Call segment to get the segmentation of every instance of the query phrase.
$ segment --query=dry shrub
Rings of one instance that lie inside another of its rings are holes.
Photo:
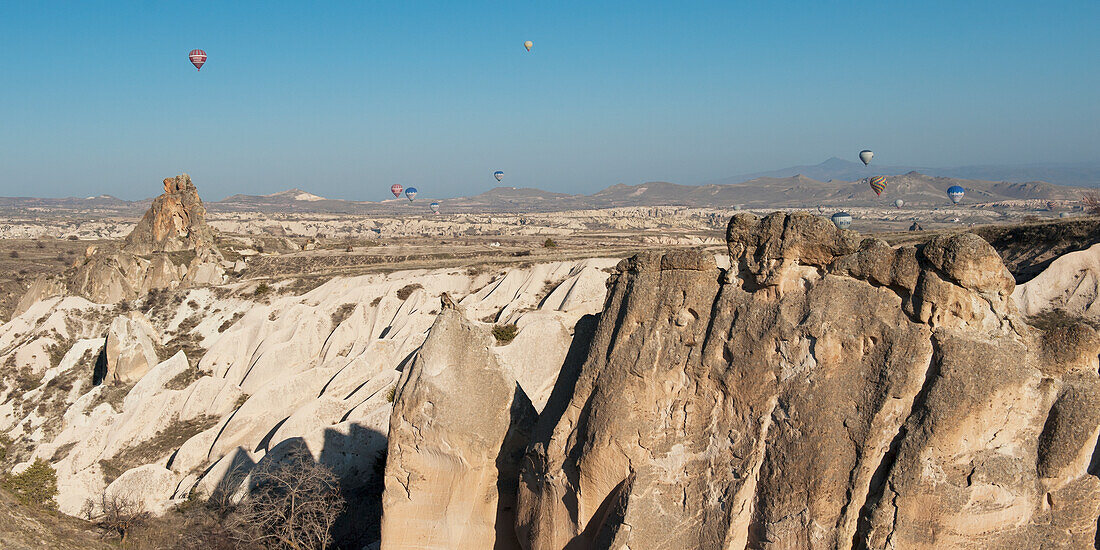
[[[244,317],[245,313],[243,312],[236,312],[230,319],[226,320],[223,324],[219,326],[218,331],[220,333],[224,332],[234,325],[239,320]]]
[[[316,462],[306,450],[300,450],[290,454],[282,461],[261,465],[253,470],[251,478],[252,489],[249,496],[240,503],[230,517],[231,529],[238,540],[248,544],[260,544],[273,548],[302,549],[324,549],[333,544],[332,529],[345,507],[345,501],[341,493],[338,479],[329,468]]]
[[[5,460],[6,462],[9,447],[11,447],[14,443],[10,437],[4,433],[0,431],[0,465],[6,470]]]
[[[1086,211],[1087,212],[1094,215],[1100,215],[1100,193],[1096,192],[1086,192],[1082,194],[1082,202]]]
[[[98,517],[91,518],[97,526],[107,531],[118,535],[124,544],[133,531],[145,525],[149,520],[151,515],[144,507],[140,501],[121,495],[109,495],[103,493],[100,500],[100,513]]]
[[[397,291],[397,297],[401,300],[405,300],[415,291],[419,289],[423,288],[421,284],[417,283],[413,283],[403,287]]]
[[[271,289],[269,285],[265,282],[261,282],[255,289],[253,296],[257,298],[261,297],[269,293]]]
[[[337,327],[352,314],[357,304],[353,303],[344,303],[337,310],[332,313],[331,318],[332,326]]]

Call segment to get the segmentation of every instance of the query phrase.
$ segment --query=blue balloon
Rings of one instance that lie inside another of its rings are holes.
[[[429,206],[432,212],[435,213],[439,213],[440,207],[440,203],[438,202],[431,202]]]
[[[852,217],[849,213],[845,212],[837,212],[831,217],[832,221],[837,228],[842,229],[848,229],[851,225],[852,221]]]
[[[963,187],[955,185],[948,188],[947,193],[949,197],[954,204],[957,204],[961,201],[965,194],[965,191]]]
[[[405,194],[410,201],[413,201],[417,193],[417,189],[413,187],[410,187],[405,190]]]
[[[499,182],[502,181],[502,180],[504,176],[504,172],[498,170],[493,173],[494,178]]]

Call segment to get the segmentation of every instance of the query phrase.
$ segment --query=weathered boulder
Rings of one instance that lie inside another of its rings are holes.
[[[187,266],[183,279],[187,284],[200,286],[209,285],[217,285],[225,282],[225,268],[221,265],[223,261],[220,254],[213,249],[201,249],[196,252],[196,256]]]
[[[134,311],[116,318],[108,329],[104,351],[106,359],[106,371],[103,375],[105,380],[129,383],[141,379],[158,361],[154,346],[160,343],[160,337],[155,328],[140,312]]]
[[[518,465],[536,416],[531,404],[509,372],[489,349],[493,340],[487,328],[467,319],[446,296],[444,306],[412,365],[406,369],[399,384],[390,423],[383,503],[381,548],[519,548],[513,526]]]
[[[1059,357],[1055,368],[1036,331],[1020,321],[1009,299],[1014,283],[992,247],[971,234],[941,236],[922,246],[895,249],[805,214],[773,214],[762,219],[740,213],[731,220],[727,233],[732,269],[721,276],[712,257],[694,252],[646,253],[622,262],[569,403],[542,415],[521,470],[517,531],[525,548],[891,548],[1086,547],[1093,544],[1100,505],[1100,480],[1087,472],[1100,426],[1095,404],[1100,386],[1095,365],[1096,339],[1079,339],[1089,349]]]

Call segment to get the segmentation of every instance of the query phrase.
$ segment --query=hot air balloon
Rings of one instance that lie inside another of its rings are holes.
[[[402,192],[403,188],[400,184],[392,184],[390,190],[392,194],[393,194],[395,198],[399,198]]]
[[[525,49],[529,52],[533,46],[533,42],[531,41],[525,41],[524,44]]]
[[[200,49],[192,49],[189,54],[189,58],[191,62],[196,68],[197,70],[201,70],[202,65],[204,64],[207,58],[207,55],[205,51]]]
[[[494,178],[499,182],[501,182],[504,176],[504,172],[498,170],[493,173]]]
[[[405,189],[405,194],[409,201],[413,201],[417,193],[417,189],[413,187],[412,187]]]
[[[902,199],[899,199],[895,200],[894,204],[896,208],[900,208],[904,205],[904,201]]]
[[[965,194],[965,191],[963,187],[955,185],[948,188],[947,193],[949,197],[954,204],[957,204],[961,201]]]
[[[831,218],[832,221],[837,228],[842,229],[848,229],[851,225],[852,221],[852,217],[849,213],[845,212],[836,212]]]
[[[862,150],[859,154],[859,158],[865,165],[869,165],[873,157],[874,153],[869,150]]]
[[[887,182],[885,176],[876,176],[869,179],[868,183],[871,189],[875,191],[877,195],[881,195],[887,186]]]
[[[438,202],[431,202],[429,206],[432,212],[436,214],[438,214],[440,210],[440,203]]]

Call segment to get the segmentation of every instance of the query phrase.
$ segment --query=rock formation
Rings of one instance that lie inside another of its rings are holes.
[[[511,373],[499,363],[490,349],[493,339],[486,328],[468,320],[448,296],[443,296],[443,308],[411,367],[403,375],[399,383],[389,430],[389,451],[385,471],[386,489],[383,500],[382,549],[418,548],[520,548],[513,529],[518,466],[537,414]]]
[[[33,304],[45,299],[60,295],[64,292],[64,286],[56,280],[40,274],[32,283],[16,305],[11,316],[15,317],[28,310]]]
[[[164,193],[155,199],[149,209],[123,242],[118,251],[90,248],[81,262],[68,275],[65,291],[70,294],[82,296],[99,303],[113,303],[123,300],[132,300],[150,290],[193,285],[221,284],[225,279],[225,260],[215,246],[215,233],[205,220],[205,209],[189,176],[185,174],[163,180]],[[59,285],[35,282],[20,302],[18,310],[23,312],[38,300],[57,294]]]
[[[105,359],[105,370],[102,374],[102,380],[130,383],[136,382],[158,363],[155,347],[161,343],[156,330],[142,314],[137,311],[115,318],[108,329],[103,352]],[[97,383],[101,380],[93,380]]]
[[[936,238],[921,247],[892,248],[808,215],[777,213],[761,219],[741,213],[731,220],[726,234],[733,268],[722,274],[710,256],[691,252],[646,253],[621,263],[588,355],[567,405],[541,417],[521,473],[517,532],[526,548],[884,548],[1087,547],[1093,544],[1100,505],[1100,482],[1087,471],[1100,428],[1096,332],[1075,340],[1084,348],[1068,354],[1043,353],[1045,342],[1060,335],[1040,334],[1020,320],[1010,299],[1014,283],[994,249],[970,233]]]
[[[1016,287],[1013,297],[1021,312],[1027,315],[1035,315],[1052,308],[1064,309],[1070,315],[1088,317],[1100,321],[1100,244],[1095,244],[1088,249],[1064,254],[1053,261],[1041,273],[1026,283]]]
[[[163,179],[164,193],[157,197],[134,229],[126,238],[121,251],[141,256],[154,253],[196,249],[206,249],[214,246],[214,232],[205,222],[205,209],[196,189],[188,174]]]

